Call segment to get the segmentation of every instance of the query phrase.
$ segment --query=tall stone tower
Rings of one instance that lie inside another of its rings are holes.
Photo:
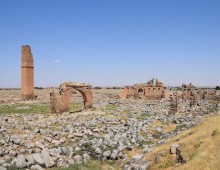
[[[34,64],[33,57],[32,55],[30,46],[26,45],[24,46],[22,46],[22,53],[21,70],[21,87],[22,97],[26,100],[30,100],[34,99]]]

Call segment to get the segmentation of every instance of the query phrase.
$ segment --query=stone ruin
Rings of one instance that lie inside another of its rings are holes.
[[[214,90],[198,90],[198,88],[197,88],[190,83],[189,85],[183,84],[182,85],[182,99],[187,100],[191,100],[191,105],[195,104],[197,101],[203,99],[208,100],[212,100],[216,98],[216,91]]]
[[[126,99],[126,98],[143,99],[141,98],[150,99],[160,99],[165,97],[165,92],[163,83],[159,80],[157,78],[155,82],[154,79],[152,79],[146,83],[140,84],[136,84],[133,86],[125,86],[123,92],[119,95],[122,100]]]
[[[31,100],[34,99],[34,62],[33,57],[32,55],[30,46],[26,45],[22,47],[21,72],[21,91],[23,99],[27,100]]]
[[[175,114],[177,112],[178,108],[178,103],[177,98],[178,100],[177,93],[178,92],[174,92],[174,93],[170,95],[170,112],[171,114]]]
[[[84,102],[84,106],[85,110],[91,109],[92,108],[93,98],[91,89],[91,85],[83,83],[73,82],[65,82],[60,85],[59,89],[58,108],[60,113],[66,112],[70,112],[69,111],[70,100],[73,93],[73,90],[76,90],[80,92],[83,97]],[[54,113],[56,113],[56,99],[57,101],[54,89],[51,89],[50,92],[51,111],[52,115]]]

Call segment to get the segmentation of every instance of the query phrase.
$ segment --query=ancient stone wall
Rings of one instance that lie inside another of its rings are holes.
[[[210,100],[211,100],[215,99],[216,95],[216,91],[214,90],[199,90],[190,83],[189,85],[183,84],[182,85],[182,99],[187,100],[193,100],[195,104],[196,102],[197,101],[201,99]]]
[[[129,86],[125,86],[123,92],[120,94],[119,95],[120,98],[124,100],[125,99],[128,97],[129,97],[133,96],[135,92],[134,91],[134,87]]]
[[[34,98],[34,64],[33,57],[32,55],[30,46],[26,45],[27,46],[22,46],[22,53],[21,70],[21,89],[22,97],[26,100],[30,100]]]

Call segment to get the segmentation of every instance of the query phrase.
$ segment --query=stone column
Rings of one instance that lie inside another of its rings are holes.
[[[22,97],[26,100],[30,100],[34,99],[34,64],[33,57],[32,55],[30,46],[26,45],[27,46],[22,46],[22,53],[21,70],[21,89]]]
[[[56,114],[56,95],[53,88],[51,89],[50,90],[50,104],[51,114]]]

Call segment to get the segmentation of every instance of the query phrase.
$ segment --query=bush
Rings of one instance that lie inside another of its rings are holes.
[[[211,137],[215,137],[219,132],[218,129],[214,129],[216,130],[213,130],[211,135],[213,136]]]
[[[220,87],[218,86],[216,86],[215,90],[220,90]]]

